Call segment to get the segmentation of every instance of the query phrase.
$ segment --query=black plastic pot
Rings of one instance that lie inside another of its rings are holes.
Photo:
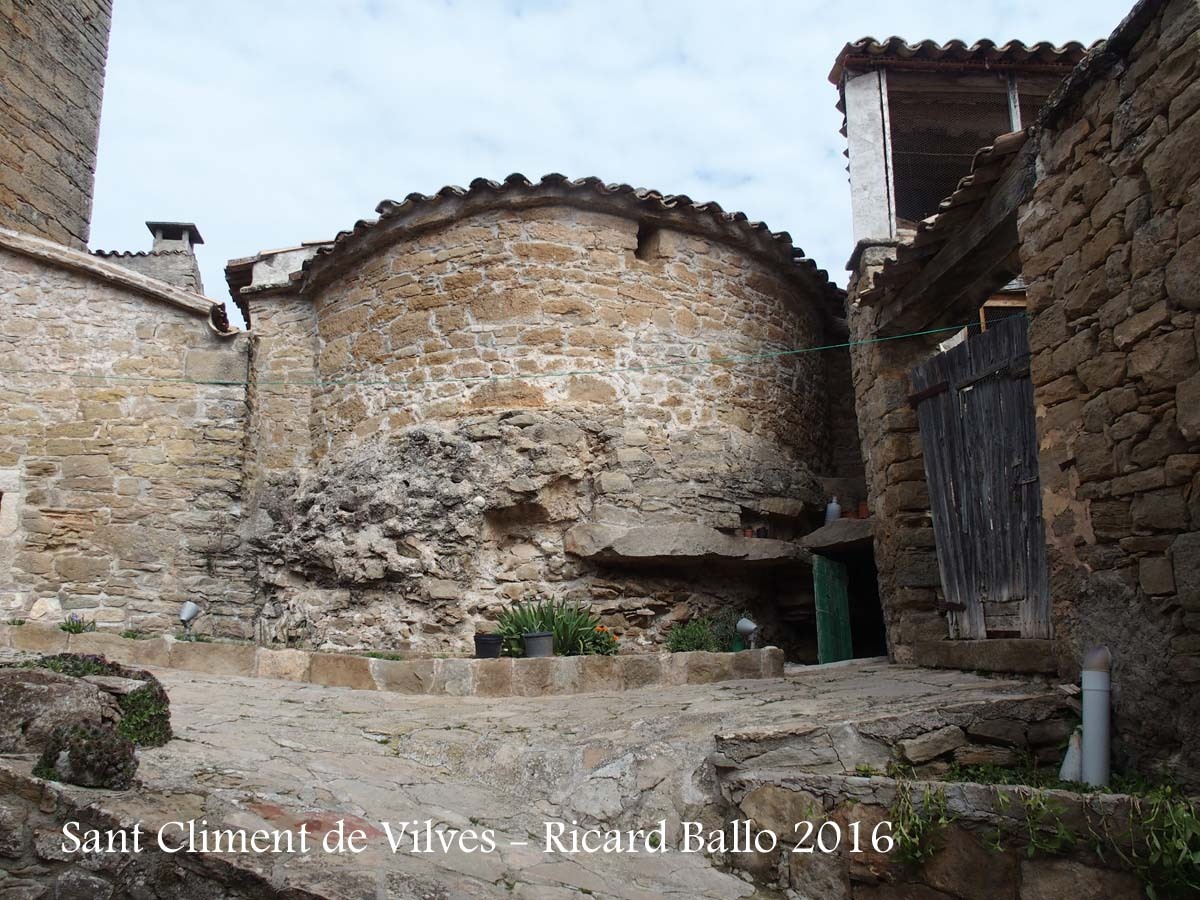
[[[531,632],[522,635],[525,657],[551,657],[554,651],[553,632]]]
[[[497,658],[501,656],[502,642],[502,638],[499,634],[479,633],[474,636],[475,654],[475,658]]]

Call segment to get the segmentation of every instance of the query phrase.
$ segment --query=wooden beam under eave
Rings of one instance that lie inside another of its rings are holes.
[[[921,272],[884,308],[879,311],[876,334],[885,337],[920,330],[935,322],[944,322],[947,311],[977,308],[991,295],[986,286],[1000,275],[989,277],[989,273],[1007,263],[1018,244],[1016,217],[1020,206],[1032,193],[1035,183],[1035,142],[1030,141],[1013,158],[980,207],[923,267]]]

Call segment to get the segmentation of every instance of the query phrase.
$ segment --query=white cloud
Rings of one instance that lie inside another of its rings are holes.
[[[840,282],[851,246],[848,195],[835,89],[825,78],[842,44],[862,36],[976,40],[982,38],[1089,42],[1107,35],[1127,11],[1128,0],[1096,0],[1086,5],[1021,0],[845,4],[676,0],[582,2],[273,2],[248,0],[190,3],[117,0],[102,116],[92,247],[107,249],[147,248],[146,219],[195,220],[208,241],[199,251],[208,294],[223,298],[225,260],[332,234],[372,215],[377,201],[519,171],[533,179],[552,170],[574,177],[589,175],[718,202],[786,232]]]

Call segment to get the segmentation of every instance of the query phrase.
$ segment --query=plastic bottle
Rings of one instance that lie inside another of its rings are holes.
[[[837,501],[837,497],[833,496],[830,502],[827,506],[825,514],[825,524],[831,523],[841,517],[841,508]]]

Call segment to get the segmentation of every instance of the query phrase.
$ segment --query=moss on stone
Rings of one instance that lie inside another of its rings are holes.
[[[89,787],[121,790],[131,787],[138,763],[132,742],[109,726],[84,725],[58,726],[53,732],[32,772],[38,777]]]

